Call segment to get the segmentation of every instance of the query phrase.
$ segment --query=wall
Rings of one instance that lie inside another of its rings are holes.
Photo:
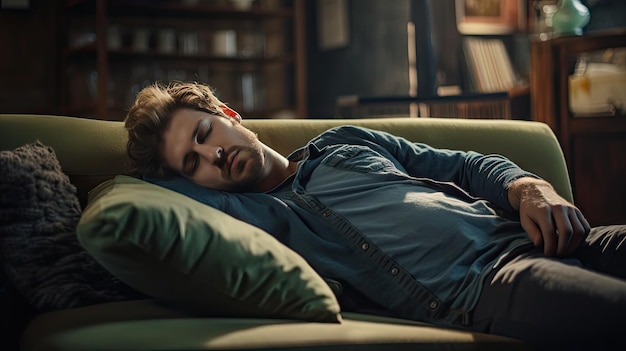
[[[57,65],[55,8],[57,1],[35,0],[30,0],[30,8],[23,10],[14,10],[0,9],[0,75],[0,113],[55,113],[57,104],[56,93]]]
[[[309,118],[333,117],[336,97],[343,95],[376,95],[407,94],[409,89],[406,24],[408,20],[409,0],[382,1],[378,0],[348,0],[349,44],[345,47],[325,51],[318,48],[316,18],[317,10],[316,1],[307,1],[306,16],[307,26],[308,104]]]
[[[589,31],[609,28],[614,27],[626,26],[626,1],[622,0],[584,0],[583,3],[588,6],[591,14],[590,22],[585,29]]]
[[[462,84],[460,67],[464,66],[461,50],[461,37],[456,28],[455,7],[455,0],[433,0],[428,2],[430,3],[432,15],[431,23],[432,33],[432,42],[437,68],[437,85],[460,85]]]
[[[345,48],[323,51],[317,45],[317,11],[314,0],[307,3],[308,59],[308,115],[313,118],[335,116],[336,97],[344,95],[375,96],[409,95],[409,71],[406,24],[410,20],[415,21],[416,31],[418,96],[436,95],[437,86],[448,85],[462,85],[462,73],[461,69],[464,65],[461,49],[462,38],[456,29],[455,0],[349,0],[350,43]],[[512,51],[512,55],[516,59],[514,38],[502,38]]]

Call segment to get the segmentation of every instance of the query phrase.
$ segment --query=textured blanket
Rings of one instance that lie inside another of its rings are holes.
[[[134,299],[142,296],[124,284],[98,264],[80,245],[75,234],[75,228],[81,216],[81,210],[75,188],[63,172],[53,149],[38,141],[10,151],[0,151],[0,265],[4,274],[5,284],[10,284],[38,312],[76,307],[105,302]]]

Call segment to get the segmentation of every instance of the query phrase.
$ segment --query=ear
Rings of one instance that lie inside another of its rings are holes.
[[[221,105],[222,111],[228,116],[234,120],[238,123],[240,123],[242,119],[240,115],[234,110],[225,105]]]

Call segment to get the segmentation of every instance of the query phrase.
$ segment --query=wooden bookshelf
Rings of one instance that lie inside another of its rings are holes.
[[[306,118],[306,57],[303,0],[256,0],[249,9],[236,8],[230,1],[212,2],[173,0],[150,1],[94,0],[65,0],[59,2],[61,50],[59,61],[59,109],[61,113],[83,117],[118,120],[123,118],[136,93],[143,87],[155,82],[166,83],[174,81],[198,81],[214,87],[219,97],[247,118],[271,118],[275,116],[299,118]],[[230,32],[235,39],[230,40],[231,53],[216,52],[217,35],[221,32]],[[164,36],[169,32],[171,39],[168,51],[163,49]],[[145,44],[137,46],[139,32],[145,32]]]
[[[532,119],[548,124],[552,128],[559,140],[568,164],[576,203],[586,215],[592,225],[626,223],[626,166],[626,116],[623,110],[611,113],[588,115],[574,115],[570,109],[568,77],[573,73],[576,61],[580,55],[616,48],[626,48],[626,27],[591,32],[581,36],[572,36],[556,38],[545,41],[535,40],[531,42],[531,66],[530,87]]]

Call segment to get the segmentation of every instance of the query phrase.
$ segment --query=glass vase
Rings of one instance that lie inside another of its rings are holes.
[[[558,8],[552,18],[552,22],[554,33],[558,35],[583,35],[583,28],[589,23],[590,17],[589,9],[578,0],[560,0]]]

